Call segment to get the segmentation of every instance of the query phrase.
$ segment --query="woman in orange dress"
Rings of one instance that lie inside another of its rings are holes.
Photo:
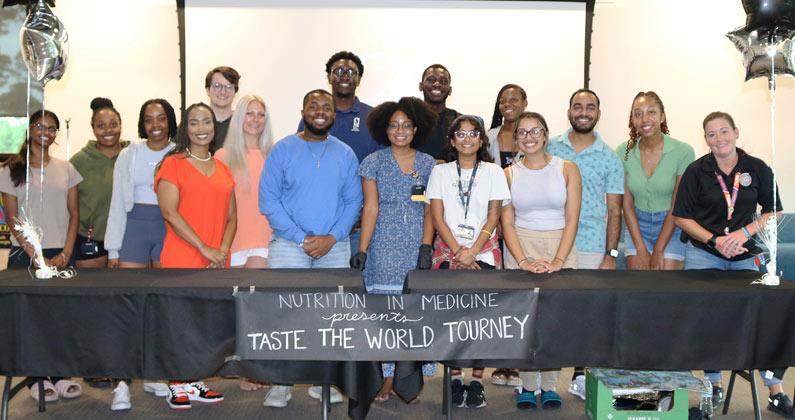
[[[210,107],[201,102],[190,106],[184,114],[176,136],[175,146],[163,159],[156,172],[154,186],[162,214],[167,223],[167,231],[161,255],[162,268],[221,268],[229,266],[229,250],[235,234],[237,221],[233,177],[225,164],[211,156],[210,149],[215,137],[215,117]],[[167,403],[172,409],[183,410],[191,408],[191,402],[217,403],[223,400],[223,396],[207,387],[202,381],[169,381]]]
[[[229,250],[235,234],[237,221],[233,177],[227,165],[209,155],[210,146],[214,139],[214,116],[210,107],[200,102],[191,106],[186,110],[175,141],[176,145],[164,158],[155,176],[155,188],[162,214],[167,223],[167,232],[161,257],[162,268],[220,268],[229,266]]]

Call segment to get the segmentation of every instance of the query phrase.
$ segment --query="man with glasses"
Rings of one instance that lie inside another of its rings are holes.
[[[356,91],[363,75],[363,65],[359,57],[350,51],[341,51],[332,55],[326,63],[325,69],[335,103],[335,118],[333,126],[329,134],[339,139],[353,149],[359,163],[368,155],[384,147],[378,144],[371,136],[365,121],[373,107],[360,101],[356,95]],[[358,218],[350,235],[351,257],[358,252],[360,233],[360,222]],[[304,121],[300,121],[298,129],[300,133],[304,128]]]
[[[436,125],[426,139],[418,145],[417,150],[421,151],[430,155],[436,159],[438,163],[442,163],[446,162],[445,156],[442,155],[442,151],[446,142],[447,131],[451,124],[460,114],[455,110],[446,107],[446,100],[452,91],[450,74],[446,67],[440,64],[432,64],[424,70],[421,81],[419,84],[419,89],[423,94],[424,100],[428,106],[440,116]]]
[[[595,92],[588,89],[579,89],[570,97],[570,106],[567,113],[571,128],[561,135],[549,140],[547,146],[548,153],[576,163],[580,171],[582,182],[582,201],[575,244],[578,252],[578,269],[616,269],[617,250],[621,226],[621,205],[624,188],[624,173],[623,166],[618,156],[611,147],[607,146],[594,129],[601,115],[599,99]],[[576,366],[569,392],[585,400],[585,385],[584,368]]]
[[[233,100],[239,89],[239,80],[241,76],[235,69],[227,66],[221,66],[213,69],[206,75],[205,82],[205,86],[206,92],[210,100],[210,106],[216,116],[215,141],[211,148],[210,152],[214,154],[216,150],[220,149],[223,145],[231,121]]]

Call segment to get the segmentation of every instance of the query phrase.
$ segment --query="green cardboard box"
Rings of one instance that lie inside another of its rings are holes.
[[[673,405],[669,411],[657,412],[659,411],[644,411],[616,410],[613,406],[613,391],[608,388],[588,371],[586,375],[586,414],[590,420],[688,420],[688,391],[679,389],[674,392]]]

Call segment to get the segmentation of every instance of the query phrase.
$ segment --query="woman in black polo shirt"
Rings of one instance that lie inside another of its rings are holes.
[[[780,219],[782,207],[777,193],[774,206],[772,169],[761,160],[750,155],[736,146],[739,131],[730,115],[723,112],[712,112],[704,119],[703,126],[706,140],[711,152],[689,165],[682,177],[677,194],[673,213],[677,224],[688,237],[685,260],[685,269],[757,270],[761,262],[761,250],[754,244],[753,237],[774,213]],[[775,369],[772,375],[765,375],[761,369],[764,384],[770,389],[768,409],[787,417],[793,414],[792,402],[782,391],[781,385],[784,369]],[[713,408],[717,408],[723,401],[720,372],[705,372],[707,377],[713,384]],[[756,217],[757,205],[761,206],[761,216]]]

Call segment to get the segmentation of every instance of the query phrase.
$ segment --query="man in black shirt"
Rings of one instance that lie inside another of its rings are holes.
[[[434,157],[437,161],[441,163],[446,161],[443,151],[446,138],[447,131],[453,120],[462,114],[454,110],[446,107],[446,101],[452,90],[450,73],[442,64],[432,64],[423,71],[422,79],[419,85],[419,90],[423,93],[424,101],[428,104],[430,108],[439,114],[438,122],[426,139],[417,148],[417,149]]]

